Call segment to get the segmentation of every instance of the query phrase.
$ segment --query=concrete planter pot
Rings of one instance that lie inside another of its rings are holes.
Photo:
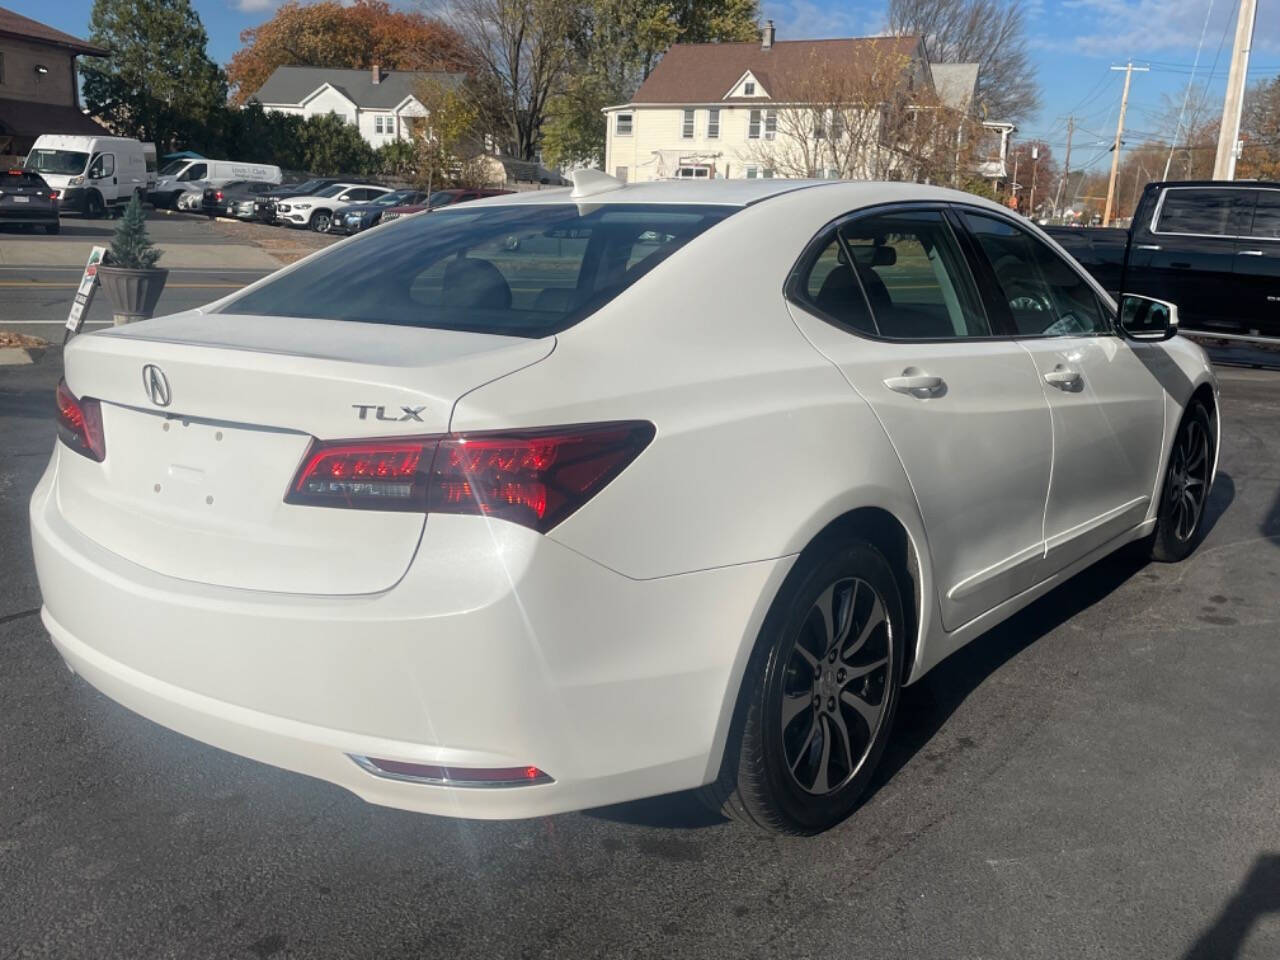
[[[98,277],[112,305],[114,323],[118,325],[150,318],[153,314],[167,279],[168,270],[163,268],[133,269],[105,265],[98,268]]]

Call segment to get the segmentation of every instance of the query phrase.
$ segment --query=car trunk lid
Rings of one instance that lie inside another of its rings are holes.
[[[101,464],[64,451],[57,485],[60,507],[70,523],[103,546],[149,569],[184,579],[230,587],[299,593],[360,594],[388,589],[403,575],[417,548],[425,522],[423,514],[363,511],[288,505],[283,498],[313,438],[403,437],[447,432],[454,403],[465,392],[548,356],[555,341],[299,318],[252,317],[195,312],[74,338],[65,355],[67,384],[75,395],[101,400],[107,453]]]

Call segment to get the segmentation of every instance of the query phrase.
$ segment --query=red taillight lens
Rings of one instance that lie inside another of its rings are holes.
[[[215,199],[219,201],[223,200],[223,192],[218,190],[215,194]]]
[[[58,191],[50,191],[48,196],[51,201],[56,201],[59,197]]]
[[[100,403],[93,398],[78,399],[71,392],[63,379],[57,385],[56,396],[58,411],[57,430],[59,438],[74,451],[99,462],[105,459],[105,444]]]
[[[545,533],[579,508],[620,473],[652,440],[655,430],[649,422],[625,422],[557,428],[419,438],[399,441],[314,441],[285,500],[290,503],[340,507],[480,515],[505,519]]]

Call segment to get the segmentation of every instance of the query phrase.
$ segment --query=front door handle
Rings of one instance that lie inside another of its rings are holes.
[[[1045,373],[1044,378],[1045,382],[1063,389],[1070,390],[1076,389],[1080,384],[1082,380],[1081,374],[1075,370],[1060,366]]]
[[[904,371],[904,375],[883,379],[884,385],[894,391],[918,397],[923,399],[939,391],[944,385],[943,379],[938,376],[919,373],[909,373]]]
[[[1238,251],[1238,255],[1249,256],[1263,256],[1263,251],[1260,249],[1255,249],[1251,250],[1242,250]]]

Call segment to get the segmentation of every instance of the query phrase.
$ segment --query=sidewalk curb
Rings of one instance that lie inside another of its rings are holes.
[[[28,365],[33,364],[35,360],[30,352],[27,348],[9,347],[7,348],[0,348],[0,366],[5,366]]]

